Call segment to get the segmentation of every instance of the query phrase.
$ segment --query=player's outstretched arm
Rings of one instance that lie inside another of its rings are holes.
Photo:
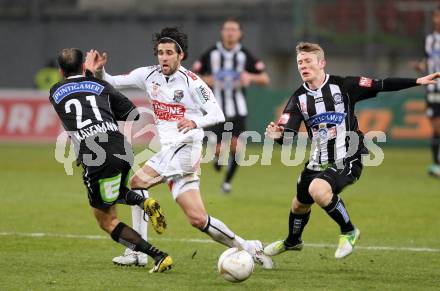
[[[438,72],[431,74],[417,79],[417,81],[416,81],[418,85],[423,85],[436,84],[437,82],[436,78],[437,79],[440,78],[440,72]]]
[[[266,72],[256,73],[252,73],[245,71],[243,71],[240,75],[240,80],[241,84],[243,87],[247,87],[252,84],[255,84],[261,86],[267,86],[271,80]]]

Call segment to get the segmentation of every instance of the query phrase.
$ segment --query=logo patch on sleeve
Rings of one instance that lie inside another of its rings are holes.
[[[210,99],[210,94],[207,88],[206,88],[202,85],[195,89],[201,103],[204,104]]]
[[[360,77],[359,84],[359,86],[363,87],[367,87],[368,88],[372,87],[372,84],[373,80],[369,78],[365,77]]]
[[[194,79],[194,81],[198,79],[196,75],[192,72],[188,70],[187,69],[186,73],[193,81]]]
[[[265,68],[265,64],[261,61],[259,61],[255,63],[255,69],[259,71],[263,71]]]

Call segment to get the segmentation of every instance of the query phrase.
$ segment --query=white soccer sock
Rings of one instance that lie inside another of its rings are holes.
[[[233,232],[221,221],[215,218],[208,215],[207,222],[206,226],[201,230],[206,233],[214,240],[220,243],[229,247],[233,247],[244,248],[245,246],[245,240],[244,240]]]
[[[132,222],[132,226],[133,230],[140,234],[142,238],[142,239],[147,240],[147,230],[148,224],[143,218],[144,211],[137,205],[132,205],[131,208]],[[135,190],[138,194],[143,195],[139,192],[142,190]],[[128,247],[127,250],[129,250]]]
[[[148,222],[144,220],[144,210],[135,204],[134,206],[131,206],[132,216],[133,229],[140,234],[143,239],[147,241],[147,236]],[[143,190],[135,190],[133,191],[145,198],[149,198],[148,191],[144,190]]]

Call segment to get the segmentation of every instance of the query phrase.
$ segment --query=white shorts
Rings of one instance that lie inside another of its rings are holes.
[[[191,144],[193,143],[182,143],[177,145],[167,146],[162,149],[147,161],[146,164],[162,176],[168,183],[174,199],[176,199],[179,194],[191,189],[198,189],[199,180],[198,175],[200,168],[200,163],[202,146],[201,143]]]

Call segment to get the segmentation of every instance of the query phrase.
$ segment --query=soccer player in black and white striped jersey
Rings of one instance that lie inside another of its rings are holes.
[[[427,114],[431,122],[433,132],[431,144],[433,162],[428,171],[429,174],[434,177],[440,178],[440,80],[436,84],[432,84],[427,86],[426,98]],[[440,70],[440,5],[434,10],[432,18],[434,29],[434,31],[426,36],[425,41],[425,59],[417,63],[415,67],[418,71],[425,71],[432,73]]]
[[[280,143],[291,142],[293,137],[298,133],[300,123],[304,121],[309,137],[312,141],[313,152],[298,180],[296,196],[293,200],[289,218],[289,229],[287,239],[269,244],[264,250],[267,255],[276,255],[287,250],[301,250],[303,246],[301,235],[309,219],[312,204],[316,202],[340,227],[341,234],[335,256],[338,260],[351,254],[361,232],[352,223],[344,203],[338,194],[348,185],[353,183],[360,178],[363,166],[361,156],[369,153],[363,142],[363,133],[359,130],[357,120],[354,114],[355,104],[365,99],[374,97],[381,91],[395,91],[419,85],[437,84],[435,80],[440,77],[439,72],[418,79],[406,78],[388,78],[381,80],[362,77],[342,77],[326,74],[324,70],[326,63],[323,50],[318,44],[308,43],[300,43],[296,48],[298,69],[304,84],[298,88],[290,98],[278,123],[271,122],[266,129],[266,134]],[[353,140],[359,140],[353,146]]]
[[[214,133],[217,137],[217,143],[214,164],[216,170],[220,171],[219,157],[222,139],[222,134],[225,130],[225,123],[232,123],[232,135],[227,172],[221,190],[225,193],[231,192],[231,182],[238,166],[236,157],[239,135],[246,130],[246,117],[248,113],[246,98],[246,89],[249,85],[254,84],[262,86],[266,86],[270,80],[265,70],[265,66],[263,62],[255,58],[240,42],[242,35],[240,23],[234,19],[227,19],[223,24],[221,32],[221,41],[204,53],[199,60],[194,63],[193,67],[193,71],[199,74],[204,81],[212,88],[214,95],[226,118],[225,122],[206,129]],[[226,126],[227,131],[231,129]]]

